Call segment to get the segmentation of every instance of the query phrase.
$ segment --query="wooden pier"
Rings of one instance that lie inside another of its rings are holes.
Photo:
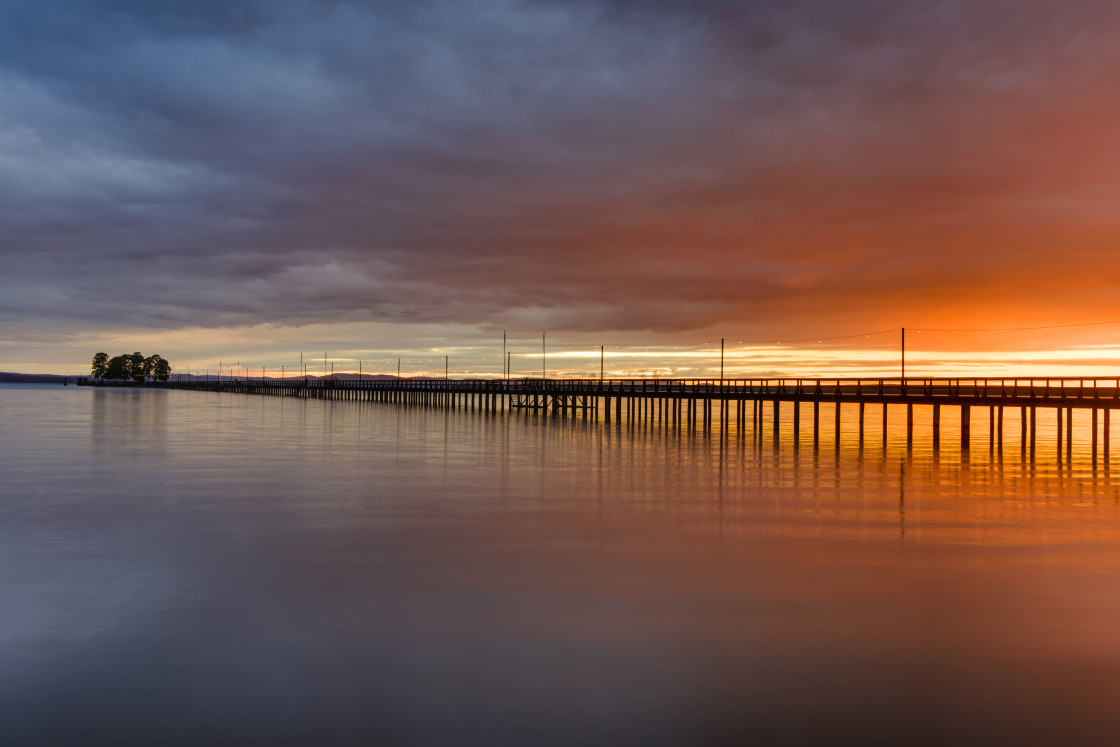
[[[942,408],[959,408],[960,446],[963,451],[970,449],[975,408],[986,414],[990,445],[1004,447],[1004,410],[1018,408],[1020,431],[1017,443],[1033,456],[1038,438],[1036,413],[1040,409],[1055,409],[1057,449],[1072,453],[1074,415],[1089,418],[1093,461],[1099,453],[1107,462],[1110,451],[1110,414],[1120,407],[1120,378],[1081,378],[1053,377],[1032,379],[984,378],[833,379],[376,379],[227,379],[222,381],[108,382],[85,379],[78,383],[97,386],[137,386],[468,409],[493,412],[522,410],[558,416],[592,418],[605,422],[647,420],[670,427],[728,428],[733,421],[742,433],[749,420],[756,437],[769,429],[776,444],[782,431],[783,417],[789,416],[794,444],[801,442],[803,403],[812,404],[811,438],[819,442],[822,419],[831,416],[837,447],[842,425],[841,406],[858,405],[857,427],[859,444],[873,437],[874,425],[867,420],[866,405],[879,405],[882,445],[888,442],[888,410],[905,408],[907,445],[914,443],[914,406],[931,406],[933,449],[940,448]]]

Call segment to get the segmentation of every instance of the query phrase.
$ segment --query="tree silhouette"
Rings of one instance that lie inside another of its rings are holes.
[[[169,378],[171,371],[171,367],[169,363],[158,354],[155,354],[146,358],[144,363],[146,375],[150,376],[161,381],[165,381]]]
[[[115,356],[108,361],[104,377],[111,380],[116,380],[127,379],[131,377],[130,370],[130,361],[124,356]]]
[[[148,372],[145,365],[146,358],[141,352],[137,351],[129,356],[125,356],[129,359],[129,375],[135,382],[143,382],[147,376]]]
[[[93,357],[91,370],[92,376],[99,378],[103,378],[105,377],[109,361],[109,356],[103,352],[98,352]]]

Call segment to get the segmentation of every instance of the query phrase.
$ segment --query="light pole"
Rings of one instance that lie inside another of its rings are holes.
[[[547,378],[546,367],[546,333],[542,331],[542,379]]]
[[[904,326],[901,330],[901,377],[904,381],[905,377],[905,330]]]

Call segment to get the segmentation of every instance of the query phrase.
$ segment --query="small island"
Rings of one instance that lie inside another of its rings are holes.
[[[92,376],[99,379],[116,380],[131,380],[141,383],[149,379],[167,382],[172,370],[171,364],[157,353],[146,357],[139,351],[130,354],[123,354],[110,358],[106,352],[99,352],[94,355],[91,368]]]

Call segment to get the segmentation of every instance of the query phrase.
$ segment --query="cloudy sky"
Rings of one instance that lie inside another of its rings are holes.
[[[822,339],[799,347],[811,359],[831,351],[888,361],[899,333],[828,344],[826,337],[894,330],[1029,327],[1120,320],[1120,5],[1107,1],[671,0],[3,0],[0,20],[0,370],[79,372],[96,350],[160,352],[183,370],[234,360],[253,367],[293,366],[301,353],[379,368],[401,356],[420,364],[450,354],[464,373],[500,369],[502,330],[527,369],[546,329],[558,352],[608,349],[619,372],[648,348],[663,357],[634,365],[697,374],[691,354],[727,337],[745,371],[793,371],[765,341]],[[979,349],[1113,363],[1120,324],[1036,333],[924,333],[933,358]]]

